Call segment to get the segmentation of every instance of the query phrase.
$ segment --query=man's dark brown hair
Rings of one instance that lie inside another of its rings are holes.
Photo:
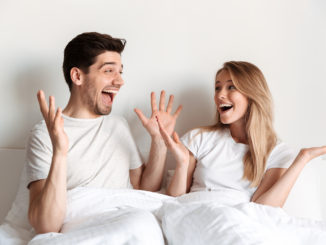
[[[83,33],[77,36],[69,42],[65,48],[64,52],[63,71],[65,79],[69,87],[70,91],[72,87],[72,81],[70,75],[70,71],[73,67],[77,67],[87,74],[89,66],[95,63],[96,56],[100,55],[106,51],[112,51],[121,54],[124,49],[126,42],[124,39],[114,38],[109,35],[95,32],[86,32],[88,33]]]

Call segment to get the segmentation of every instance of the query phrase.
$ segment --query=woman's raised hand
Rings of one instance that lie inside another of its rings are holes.
[[[60,107],[55,112],[55,98],[52,96],[49,97],[49,107],[46,101],[44,92],[41,90],[37,92],[37,96],[41,112],[46,123],[47,128],[52,142],[53,153],[67,154],[69,147],[69,141],[67,136],[64,130],[64,121],[62,117],[62,112]]]
[[[167,147],[173,154],[176,160],[178,166],[189,163],[189,152],[187,148],[183,145],[179,138],[178,134],[174,131],[171,137],[167,131],[166,131],[161,122],[159,117],[157,115],[156,119],[159,127],[160,133]]]
[[[298,155],[297,158],[303,159],[306,162],[308,162],[315,158],[326,154],[326,146],[323,146],[319,147],[314,147],[301,149],[301,150]]]

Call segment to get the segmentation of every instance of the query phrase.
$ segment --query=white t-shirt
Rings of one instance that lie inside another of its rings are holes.
[[[67,189],[69,190],[79,186],[99,187],[108,188],[132,188],[129,177],[129,170],[140,167],[142,163],[136,146],[125,118],[114,116],[103,116],[93,119],[79,119],[68,117],[63,114],[64,122],[64,129],[69,139],[69,150],[67,160]],[[27,154],[26,158],[27,162],[27,186],[33,181],[47,178],[52,160],[52,144],[44,120],[35,125],[31,132],[27,145]]]
[[[243,179],[244,168],[243,167],[243,158],[248,149],[248,145],[235,142],[230,133],[229,129],[220,130],[205,132],[200,132],[200,129],[194,129],[183,136],[181,140],[186,147],[192,152],[197,162],[193,177],[193,183],[191,188],[191,192],[196,191],[225,191],[232,190],[239,191],[250,198],[257,188],[250,187],[250,181]],[[266,163],[266,170],[272,168],[288,168],[293,161],[295,156],[293,151],[283,143],[279,142],[272,151]]]

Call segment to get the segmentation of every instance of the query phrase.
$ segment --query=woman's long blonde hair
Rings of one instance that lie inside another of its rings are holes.
[[[270,153],[276,144],[277,140],[277,137],[273,127],[273,106],[271,94],[263,74],[258,67],[250,63],[241,61],[230,61],[223,64],[223,67],[217,71],[216,76],[217,77],[221,71],[228,71],[234,84],[238,91],[247,97],[249,102],[247,112],[245,115],[246,129],[246,133],[249,149],[243,158],[244,168],[244,173],[243,178],[251,181],[251,186],[255,187],[259,185],[264,175],[267,160]],[[217,122],[215,125],[201,128],[205,131],[210,131],[229,127],[220,121],[219,113],[217,111]]]

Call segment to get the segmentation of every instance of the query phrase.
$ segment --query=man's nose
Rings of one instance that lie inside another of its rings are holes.
[[[120,86],[124,85],[124,79],[123,81],[122,77],[120,73],[117,73],[113,80],[113,85],[117,85]]]

